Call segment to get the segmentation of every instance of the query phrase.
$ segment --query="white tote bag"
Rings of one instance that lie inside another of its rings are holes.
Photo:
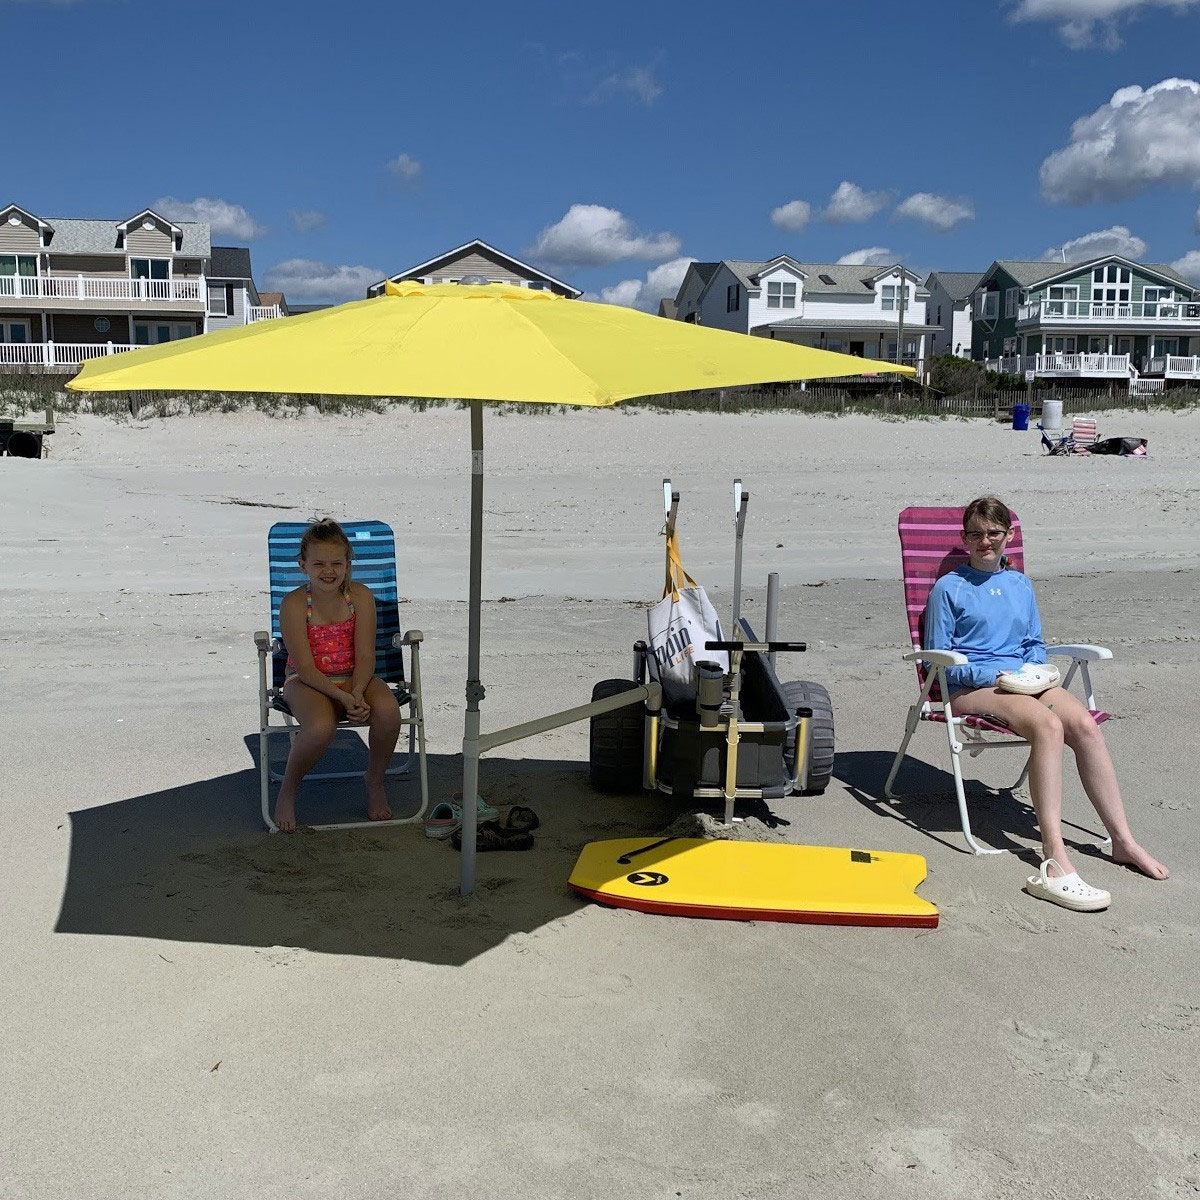
[[[667,547],[668,561],[663,598],[647,611],[649,644],[658,666],[659,675],[666,699],[673,703],[688,704],[696,697],[695,665],[697,661],[713,662],[727,673],[729,669],[728,652],[705,650],[705,642],[724,640],[719,617],[704,590],[682,567],[677,541],[672,534]]]

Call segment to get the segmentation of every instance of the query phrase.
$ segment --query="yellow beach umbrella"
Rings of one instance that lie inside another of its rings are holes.
[[[479,702],[484,696],[479,671],[483,488],[483,401],[505,401],[606,407],[631,397],[762,383],[860,375],[869,364],[860,358],[655,317],[626,308],[565,299],[549,292],[502,285],[389,283],[383,296],[285,319],[263,322],[89,361],[66,387],[78,391],[257,392],[464,399],[471,401],[472,474],[467,705],[464,728],[463,839],[460,886],[464,896],[474,890],[475,814],[479,753],[502,742],[496,734],[480,737]],[[870,370],[912,375],[912,369],[870,359]]]

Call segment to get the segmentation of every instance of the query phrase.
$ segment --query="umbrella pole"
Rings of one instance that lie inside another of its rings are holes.
[[[479,704],[485,693],[480,681],[480,639],[483,497],[483,404],[473,399],[470,410],[471,432],[471,484],[468,654],[463,749],[462,844],[460,864],[460,894],[465,897],[472,894],[475,884],[477,814],[475,798],[478,792],[480,719]]]

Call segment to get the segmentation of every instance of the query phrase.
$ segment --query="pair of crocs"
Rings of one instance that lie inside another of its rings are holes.
[[[1002,671],[997,675],[996,686],[1003,691],[1026,695],[1039,695],[1060,683],[1060,672],[1056,666],[1049,664],[1026,663],[1017,671]]]
[[[452,802],[439,802],[430,812],[424,821],[425,833],[428,838],[439,840],[449,838],[461,828],[462,816],[461,792],[456,792]],[[499,814],[497,809],[488,804],[481,796],[476,796],[476,813],[478,822],[482,823],[496,820]]]
[[[1024,889],[1027,893],[1074,911],[1083,912],[1096,912],[1106,910],[1112,901],[1108,891],[1088,884],[1081,879],[1077,872],[1063,873],[1055,859],[1048,859],[1041,863],[1039,874],[1028,877]],[[1051,867],[1058,873],[1052,876],[1048,873]]]

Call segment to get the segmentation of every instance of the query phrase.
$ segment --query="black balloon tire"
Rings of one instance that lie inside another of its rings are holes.
[[[596,789],[604,792],[627,794],[641,790],[643,774],[645,705],[639,700],[626,707],[592,717],[590,721],[589,758],[591,782]],[[638,686],[635,681],[624,679],[602,680],[593,687],[592,701],[605,699]]]
[[[833,707],[828,692],[823,685],[809,681],[792,681],[782,684],[790,714],[803,707],[813,710],[810,728],[810,767],[808,787],[796,790],[805,795],[817,795],[824,792],[832,776],[835,754]],[[789,774],[795,767],[795,732],[788,734],[784,749],[784,762]]]

